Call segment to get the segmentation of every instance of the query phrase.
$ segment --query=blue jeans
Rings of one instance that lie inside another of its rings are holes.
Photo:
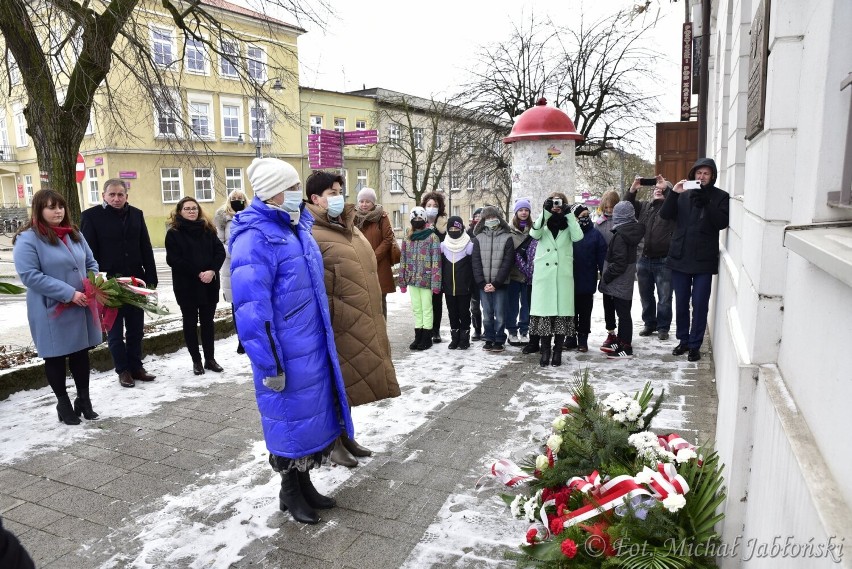
[[[666,264],[666,257],[654,258],[641,257],[637,262],[637,276],[639,293],[642,307],[642,318],[645,327],[651,330],[669,332],[672,318],[672,271]],[[656,288],[656,300],[654,293]]]
[[[142,368],[142,344],[144,321],[144,313],[142,309],[126,305],[119,308],[113,326],[107,334],[108,340],[108,345],[114,364],[116,373],[121,373],[125,371],[136,372]]]
[[[510,281],[507,288],[507,300],[505,318],[506,330],[511,334],[517,334],[519,330],[522,335],[527,335],[529,326],[529,318],[531,295],[531,286],[527,283],[523,283],[515,281]]]
[[[495,292],[485,292],[480,289],[480,299],[483,316],[484,340],[499,344],[504,344],[507,338],[505,331],[505,308],[507,296],[507,288],[503,287],[495,290]]]
[[[671,282],[675,294],[676,306],[676,336],[681,344],[685,344],[691,349],[697,349],[701,347],[706,329],[713,274],[708,273],[696,274],[688,274],[672,269]],[[691,325],[690,324],[690,301],[692,306]]]

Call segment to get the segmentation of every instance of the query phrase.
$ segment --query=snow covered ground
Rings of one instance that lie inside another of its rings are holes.
[[[245,547],[280,530],[272,520],[278,515],[276,496],[279,480],[267,465],[265,446],[259,440],[244,450],[245,457],[238,466],[208,473],[180,491],[160,497],[143,513],[130,515],[94,548],[112,554],[100,567],[164,567],[227,568],[244,556]],[[410,342],[410,311],[407,295],[397,294],[387,296],[395,365],[403,396],[352,409],[358,441],[380,453],[393,454],[398,443],[427,422],[444,406],[476,388],[483,380],[504,369],[535,368],[533,356],[522,356],[517,348],[509,348],[504,355],[482,353],[478,342],[470,350],[449,352],[444,343],[424,352],[411,352],[401,346]],[[485,473],[492,460],[504,457],[520,460],[545,438],[551,421],[564,402],[565,382],[572,372],[589,366],[598,393],[637,390],[651,378],[655,387],[683,393],[693,380],[684,371],[696,368],[684,359],[673,361],[669,353],[675,342],[635,338],[636,360],[608,360],[596,349],[603,338],[602,307],[597,303],[589,354],[566,353],[564,367],[539,370],[519,389],[506,408],[515,419],[514,434],[496,448],[482,448],[481,473]],[[476,566],[497,566],[505,561],[496,552],[516,546],[523,537],[527,524],[511,519],[503,503],[491,491],[486,499],[479,496],[482,491],[472,487],[450,496],[403,566],[409,569],[446,566],[448,556],[460,556]],[[135,389],[116,389],[114,372],[93,373],[91,391],[96,410],[104,417],[138,418],[153,415],[162,403],[203,396],[210,383],[245,383],[252,380],[247,359],[235,353],[236,337],[217,341],[216,358],[228,373],[192,376],[190,356],[183,350],[171,355],[146,358],[146,369],[162,379]],[[15,394],[0,403],[0,467],[101,434],[97,422],[86,422],[79,428],[69,428],[56,422],[54,397],[47,387]],[[657,421],[657,426],[676,431],[688,427],[690,413],[697,411],[685,395],[675,396]],[[331,492],[349,479],[354,471],[343,468],[323,468],[312,477],[321,492]],[[638,294],[633,319],[639,320]],[[334,531],[333,523],[328,523],[324,531]]]

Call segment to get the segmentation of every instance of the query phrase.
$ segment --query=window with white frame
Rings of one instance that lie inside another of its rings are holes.
[[[94,123],[93,118],[94,114],[94,110],[92,110],[91,109],[89,118],[84,135],[90,135],[94,134]]]
[[[356,172],[357,179],[356,184],[356,192],[360,192],[363,187],[369,186],[368,181],[368,169],[357,169]]]
[[[152,26],[151,30],[152,46],[152,54],[154,62],[157,66],[164,67],[170,66],[174,61],[174,52],[175,54],[174,43],[173,30],[166,28],[156,27]]]
[[[162,199],[163,203],[177,203],[182,197],[181,177],[179,168],[160,168],[161,178]]]
[[[14,57],[10,53],[8,61],[9,78],[11,85],[17,85],[21,80],[21,75],[19,67]]]
[[[460,206],[456,205],[453,205],[451,215],[454,216],[460,216]]]
[[[334,118],[334,130],[337,132],[343,133],[345,130],[346,122],[345,118]]]
[[[402,226],[401,220],[402,218],[402,213],[398,210],[394,210],[393,213],[393,228],[401,228]]]
[[[239,47],[237,42],[232,40],[222,40],[220,44],[220,75],[229,78],[237,78],[238,74],[237,65],[239,57]]]
[[[29,138],[27,132],[27,122],[22,109],[15,110],[14,117],[16,133],[16,142],[18,147],[24,147],[29,145]]]
[[[413,130],[414,142],[416,149],[421,150],[423,149],[423,142],[424,130],[423,128],[415,127]]]
[[[189,114],[191,130],[193,134],[200,138],[209,138],[213,136],[211,127],[212,123],[211,110],[211,106],[210,102],[197,100],[189,100]]]
[[[391,193],[403,193],[403,173],[402,169],[390,169],[391,185],[390,189]]]
[[[185,47],[186,70],[191,73],[200,74],[207,74],[207,59],[205,53],[204,43],[199,39],[191,38],[187,37]]]
[[[222,137],[225,139],[234,140],[238,139],[241,129],[242,107],[240,102],[235,100],[229,100],[221,99],[221,105],[222,127]]]
[[[319,134],[323,127],[323,117],[319,115],[310,115],[310,134]]]
[[[489,179],[487,175],[486,175],[481,178],[481,188],[484,189],[488,189],[489,185]]]
[[[417,188],[421,190],[422,190],[426,189],[424,187],[425,169],[419,167],[416,178]]]
[[[396,123],[391,123],[389,126],[389,140],[391,144],[400,144],[401,128],[400,124]]]
[[[356,130],[365,130],[367,129],[366,124],[366,120],[360,119],[356,119],[355,123],[356,125]]]
[[[180,103],[177,94],[164,94],[156,100],[155,114],[156,118],[155,129],[155,137],[173,137],[181,135],[181,126],[179,117],[180,107]]]
[[[266,80],[266,54],[263,48],[253,45],[249,45],[247,48],[247,70],[249,77],[257,81],[262,81]]]
[[[213,201],[213,176],[211,168],[194,168],[194,179],[195,199],[200,202],[209,201]]]
[[[441,179],[441,175],[440,177],[437,169],[433,169],[431,173],[432,183],[433,188],[440,189]]]
[[[4,117],[0,117],[0,146],[6,147],[10,146],[6,119],[4,115]]]
[[[228,194],[235,190],[243,191],[243,187],[242,168],[225,168],[225,180],[226,190]]]
[[[268,127],[268,116],[267,109],[264,103],[261,103],[259,107],[256,107],[253,102],[250,108],[250,119],[251,135],[256,142],[258,140],[268,142],[270,135]]]
[[[475,189],[475,174],[471,173],[467,173],[467,190],[472,191]]]
[[[31,207],[34,191],[32,179],[32,175],[25,175],[24,178],[25,200],[27,205]]]
[[[340,174],[344,180],[342,189],[344,197],[348,197],[349,193],[348,188],[349,188],[348,179],[348,169],[341,169]]]
[[[456,191],[460,189],[460,179],[458,174],[453,174],[453,175],[449,177],[449,182],[450,190]]]
[[[98,173],[97,168],[87,168],[87,174],[89,197],[89,202],[92,204],[98,204],[101,200],[98,182]]]
[[[437,132],[435,135],[435,145],[438,149],[442,148],[443,144],[443,140],[444,136],[442,132]]]

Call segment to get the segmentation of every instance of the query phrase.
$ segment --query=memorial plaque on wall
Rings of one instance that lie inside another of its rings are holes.
[[[765,109],[767,72],[769,18],[770,0],[761,0],[750,29],[750,45],[747,108],[747,118],[746,139],[751,139],[763,130]]]
[[[692,76],[692,48],[693,32],[692,23],[688,22],[683,24],[682,39],[682,65],[681,88],[681,100],[680,113],[681,121],[690,121],[691,99],[691,86],[690,84]]]

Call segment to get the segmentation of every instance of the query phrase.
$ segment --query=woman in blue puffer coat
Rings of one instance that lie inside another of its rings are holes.
[[[251,204],[234,218],[231,228],[231,287],[239,339],[252,363],[255,390],[265,439],[273,468],[283,476],[279,502],[282,511],[288,510],[298,522],[315,524],[320,520],[314,509],[332,508],[336,501],[318,493],[311,483],[309,471],[326,461],[336,439],[343,433],[350,437],[354,436],[352,423],[334,341],[325,288],[323,262],[319,248],[311,235],[313,217],[303,206],[298,174],[292,166],[277,158],[254,159],[247,171],[255,196]]]

